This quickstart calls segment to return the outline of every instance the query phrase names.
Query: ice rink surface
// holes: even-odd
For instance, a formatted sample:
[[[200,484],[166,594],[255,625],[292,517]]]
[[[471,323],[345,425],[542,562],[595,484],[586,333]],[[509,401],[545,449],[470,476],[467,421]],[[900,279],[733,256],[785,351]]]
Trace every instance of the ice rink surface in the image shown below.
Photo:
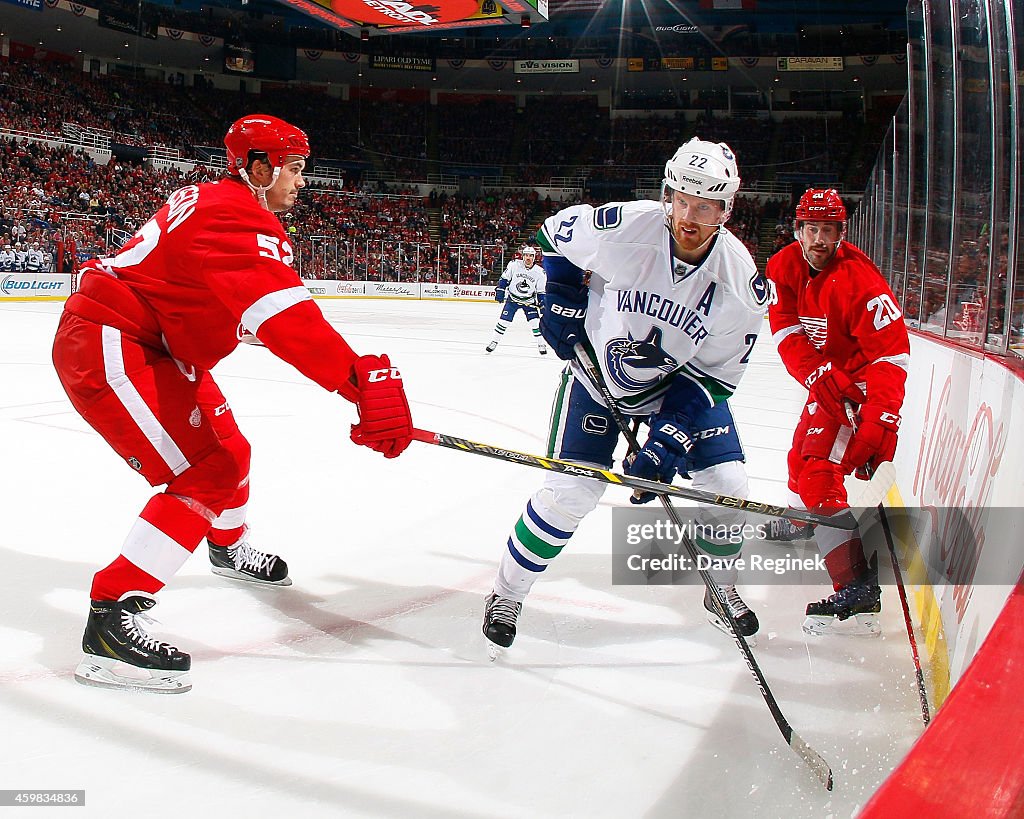
[[[257,589],[212,575],[202,547],[160,597],[153,634],[193,654],[193,690],[180,696],[142,695],[84,687],[74,682],[92,574],[116,556],[123,538],[152,491],[71,409],[49,363],[61,303],[0,304],[0,441],[2,446],[0,560],[5,580],[0,598],[0,789],[86,789],[86,807],[72,815],[186,816],[745,817],[844,817],[853,816],[922,731],[911,659],[896,591],[885,588],[882,638],[806,637],[800,629],[804,604],[829,593],[828,587],[740,587],[762,622],[756,656],[788,720],[835,769],[835,792],[827,794],[783,741],[734,643],[705,622],[701,588],[611,585],[611,510],[629,502],[626,490],[613,487],[539,583],[524,607],[517,643],[497,663],[488,662],[480,627],[483,600],[511,527],[543,476],[536,470],[417,443],[393,462],[347,440],[355,408],[312,384],[264,349],[243,346],[215,371],[252,448],[251,542],[288,560],[293,587]],[[423,428],[543,455],[549,407],[561,362],[540,356],[520,316],[493,355],[483,354],[499,309],[495,304],[337,300],[318,304],[359,353],[388,352],[404,374],[415,421]],[[766,326],[732,406],[746,447],[753,498],[785,502],[785,454],[803,397],[777,358]]]

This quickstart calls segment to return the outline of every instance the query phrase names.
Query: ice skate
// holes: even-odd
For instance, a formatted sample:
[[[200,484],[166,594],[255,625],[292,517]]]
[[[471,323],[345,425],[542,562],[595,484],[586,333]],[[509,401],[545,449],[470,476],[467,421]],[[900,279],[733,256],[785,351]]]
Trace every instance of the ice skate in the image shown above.
[[[485,353],[490,354],[495,350],[497,346],[497,342],[492,341],[487,345],[485,349]]]
[[[485,609],[482,630],[488,642],[488,653],[491,660],[496,660],[503,650],[511,646],[515,638],[517,621],[523,603],[499,596],[493,591],[485,598]]]
[[[877,583],[877,574],[872,572],[845,586],[830,596],[818,602],[808,604],[803,629],[806,634],[818,636],[833,633],[860,636],[878,636],[881,631],[878,615],[881,610],[881,590]]]
[[[810,539],[813,535],[814,527],[811,523],[798,523],[787,518],[771,518],[765,526],[765,540],[771,542],[785,543]]]
[[[157,693],[183,693],[191,690],[190,656],[171,645],[156,640],[145,631],[143,622],[155,622],[144,613],[157,604],[155,598],[142,592],[128,592],[118,601],[92,601],[82,644],[86,656],[75,669],[75,680],[85,685]]]
[[[266,585],[287,586],[292,584],[286,562],[276,555],[266,554],[253,547],[243,538],[231,547],[217,546],[208,540],[210,559],[213,573],[234,579]]]
[[[751,647],[756,646],[757,642],[756,635],[759,629],[759,623],[756,615],[741,598],[734,585],[717,585],[718,590],[725,601],[740,633]],[[717,628],[732,637],[732,632],[728,621],[717,612],[714,600],[709,589],[705,589],[704,606],[707,611],[708,621]]]
[[[538,349],[541,356],[546,356],[547,352],[547,347],[543,345],[539,345]]]

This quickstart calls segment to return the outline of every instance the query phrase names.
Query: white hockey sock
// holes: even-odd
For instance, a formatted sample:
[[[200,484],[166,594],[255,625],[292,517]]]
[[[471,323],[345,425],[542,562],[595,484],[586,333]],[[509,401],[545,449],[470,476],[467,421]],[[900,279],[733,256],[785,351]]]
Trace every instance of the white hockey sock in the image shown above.
[[[499,320],[496,324],[492,341],[493,344],[497,345],[505,333],[508,326],[505,322]]]
[[[526,598],[533,584],[554,558],[558,555],[573,533],[559,528],[544,520],[537,512],[531,500],[511,533],[502,556],[494,586],[495,591],[501,596],[521,602]]]

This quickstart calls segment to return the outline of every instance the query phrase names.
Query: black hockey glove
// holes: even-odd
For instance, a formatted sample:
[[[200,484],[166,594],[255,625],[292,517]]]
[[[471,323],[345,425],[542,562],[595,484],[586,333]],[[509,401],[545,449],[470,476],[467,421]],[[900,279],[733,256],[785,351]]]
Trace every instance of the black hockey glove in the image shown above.
[[[584,324],[586,315],[589,292],[587,287],[548,282],[543,299],[543,311],[540,318],[540,330],[543,337],[560,359],[569,361],[575,358],[574,345],[585,338]]]
[[[624,470],[627,475],[670,484],[677,473],[687,471],[687,458],[692,446],[692,442],[687,431],[690,425],[684,416],[671,413],[656,416],[652,420],[650,434],[642,449],[626,459]],[[639,492],[630,497],[631,503],[638,504],[648,503],[657,496],[651,492]]]

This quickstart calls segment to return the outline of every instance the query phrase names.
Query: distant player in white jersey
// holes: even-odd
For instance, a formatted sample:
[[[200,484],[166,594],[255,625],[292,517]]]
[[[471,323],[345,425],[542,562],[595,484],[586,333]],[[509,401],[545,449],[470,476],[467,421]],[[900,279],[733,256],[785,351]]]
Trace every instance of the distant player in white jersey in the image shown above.
[[[748,495],[743,453],[728,402],[745,370],[768,303],[769,289],[743,244],[724,228],[740,181],[734,156],[726,144],[691,139],[666,162],[661,202],[649,201],[571,206],[546,219],[537,236],[545,257],[547,280],[541,331],[558,357],[570,362],[563,374],[553,404],[548,456],[609,468],[620,433],[609,410],[574,358],[574,345],[579,341],[589,350],[624,413],[645,420],[651,429],[642,450],[624,468],[630,475],[670,482],[677,473],[692,478],[694,488],[732,496]],[[595,509],[606,485],[590,479],[553,472],[533,495],[506,541],[493,589],[486,599],[483,632],[493,646],[506,648],[514,641],[520,608],[532,586],[573,535],[584,516]],[[736,591],[734,571],[723,569],[712,574],[744,636],[754,637],[760,624]],[[744,514],[710,507],[699,510],[697,521],[703,532],[735,531],[745,523]],[[742,539],[697,538],[697,547],[710,555],[727,558],[740,554]],[[706,592],[704,604],[712,624],[727,630]],[[646,503],[655,496],[645,492],[633,502]]]
[[[521,308],[530,326],[541,355],[545,355],[547,351],[539,327],[540,299],[545,287],[545,271],[538,261],[539,252],[533,246],[524,246],[520,252],[522,259],[513,259],[507,266],[496,287],[495,300],[504,305],[494,330],[494,336],[486,348],[487,353],[493,352],[517,313]]]
[[[33,243],[26,253],[26,271],[32,273],[38,273],[43,271],[43,254],[39,247],[39,243]]]

